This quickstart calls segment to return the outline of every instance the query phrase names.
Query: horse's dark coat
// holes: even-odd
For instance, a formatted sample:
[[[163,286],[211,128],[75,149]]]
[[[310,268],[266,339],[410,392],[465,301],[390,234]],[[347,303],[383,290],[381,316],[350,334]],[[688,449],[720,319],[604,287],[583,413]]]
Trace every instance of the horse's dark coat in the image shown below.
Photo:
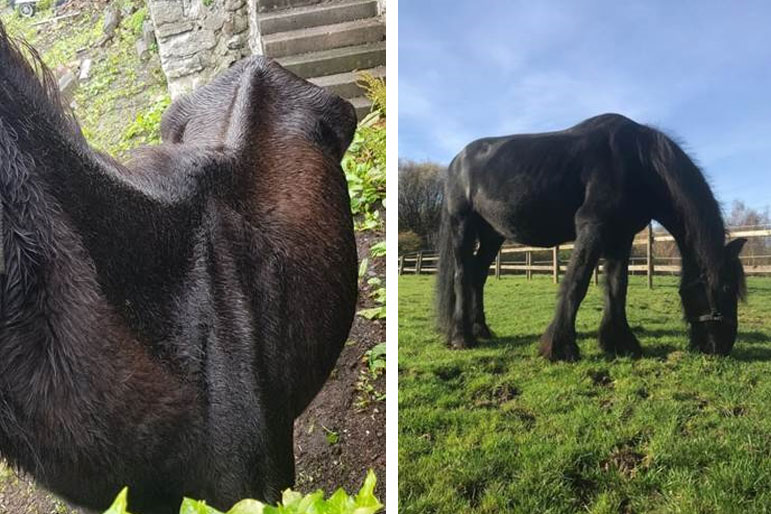
[[[51,76],[38,64],[40,79],[0,26],[0,193],[6,273],[0,277],[0,454],[55,492],[89,508],[105,509],[123,485],[129,486],[132,508],[138,512],[175,512],[183,495],[206,499],[213,507],[226,508],[245,496],[274,501],[294,480],[292,422],[324,384],[346,339],[353,318],[357,294],[356,253],[347,189],[339,162],[356,129],[353,106],[291,74],[272,61],[256,57],[239,62],[211,84],[172,104],[163,121],[163,145],[138,151],[126,166],[92,150],[59,102]]]
[[[564,131],[481,139],[468,144],[450,164],[446,180],[437,295],[439,323],[452,347],[472,347],[478,337],[491,337],[484,315],[483,290],[489,267],[505,238],[529,245],[549,247],[575,239],[575,247],[561,287],[555,317],[541,340],[541,354],[552,360],[576,360],[579,355],[575,339],[575,317],[599,257],[604,256],[607,281],[605,311],[599,333],[600,346],[609,353],[641,355],[640,345],[627,324],[625,306],[629,257],[634,236],[654,218],[674,236],[683,258],[681,294],[686,319],[690,324],[691,345],[707,353],[729,353],[737,334],[737,298],[744,294],[744,275],[738,255],[745,241],[739,238],[725,246],[725,229],[718,204],[700,170],[677,144],[660,132],[614,113],[596,116]]]

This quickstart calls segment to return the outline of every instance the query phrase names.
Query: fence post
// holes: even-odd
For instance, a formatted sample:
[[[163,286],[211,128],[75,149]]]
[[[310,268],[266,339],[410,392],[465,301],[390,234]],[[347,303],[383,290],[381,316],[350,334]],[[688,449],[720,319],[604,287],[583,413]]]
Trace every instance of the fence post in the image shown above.
[[[555,246],[553,249],[553,283],[555,284],[559,283],[559,246]]]
[[[652,289],[653,285],[654,265],[653,259],[654,259],[653,253],[654,235],[653,237],[652,223],[649,223],[648,229],[646,249],[647,261],[647,276],[648,288]]]
[[[499,249],[496,257],[495,264],[495,275],[496,279],[500,279],[501,271],[501,250]]]
[[[406,256],[403,255],[399,256],[399,263],[398,274],[401,275],[403,274],[404,266],[404,261],[405,257]]]
[[[423,252],[419,251],[416,258],[415,271],[415,273],[419,275],[421,273],[422,267],[422,262]]]
[[[594,281],[595,285],[599,285],[599,260],[595,267],[594,272]]]
[[[527,250],[526,255],[526,278],[527,280],[531,280],[532,276],[532,268],[531,270],[532,262],[532,252]]]

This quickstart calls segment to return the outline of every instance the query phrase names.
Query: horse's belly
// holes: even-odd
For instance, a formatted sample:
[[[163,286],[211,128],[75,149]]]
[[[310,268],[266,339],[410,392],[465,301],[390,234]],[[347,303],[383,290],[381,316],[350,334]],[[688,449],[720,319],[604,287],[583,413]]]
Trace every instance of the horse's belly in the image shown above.
[[[549,247],[564,243],[575,239],[575,223],[574,219],[576,210],[565,205],[553,205],[547,201],[533,201],[505,202],[497,201],[487,203],[486,208],[480,214],[495,230],[511,241],[532,246]]]

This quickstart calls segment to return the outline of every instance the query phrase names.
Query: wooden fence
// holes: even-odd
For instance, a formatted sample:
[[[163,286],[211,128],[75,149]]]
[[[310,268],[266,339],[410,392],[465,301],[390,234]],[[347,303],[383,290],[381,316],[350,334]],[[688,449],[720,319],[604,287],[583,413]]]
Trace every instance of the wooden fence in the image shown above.
[[[503,245],[490,269],[497,279],[503,274],[524,274],[529,280],[534,273],[547,273],[552,275],[554,283],[558,283],[560,274],[566,270],[567,260],[559,252],[573,249],[573,244],[567,244],[549,249],[516,245]],[[631,273],[647,275],[648,287],[652,287],[654,274],[680,274],[680,257],[655,256],[656,242],[673,242],[674,238],[664,231],[656,232],[650,226],[635,238],[633,246],[646,246],[645,255],[630,258],[629,269]],[[399,256],[399,274],[409,273],[414,274],[435,273],[439,254],[433,251],[422,251]],[[742,255],[745,273],[749,275],[771,275],[771,255]],[[771,237],[771,227],[735,227],[729,230],[729,239],[743,237],[749,239]],[[603,265],[601,260],[594,273],[595,283],[599,281],[599,274],[603,272]],[[506,259],[509,255],[520,256],[524,253],[524,257],[517,260]],[[544,260],[542,255],[551,252],[551,259]],[[538,256],[540,260],[534,260],[534,256]]]

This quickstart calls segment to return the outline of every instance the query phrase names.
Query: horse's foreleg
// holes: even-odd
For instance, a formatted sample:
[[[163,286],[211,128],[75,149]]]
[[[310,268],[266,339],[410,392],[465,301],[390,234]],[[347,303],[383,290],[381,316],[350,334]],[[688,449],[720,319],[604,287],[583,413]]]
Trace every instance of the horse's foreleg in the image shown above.
[[[268,432],[264,469],[269,470],[261,477],[263,497],[269,503],[275,503],[279,501],[284,490],[293,486],[295,479],[295,467],[293,441],[293,421],[285,421],[281,423],[275,423]]]
[[[495,259],[498,251],[504,239],[490,227],[484,229],[480,229],[480,246],[475,257],[475,278],[473,284],[473,319],[472,332],[474,337],[484,339],[489,339],[493,337],[492,333],[486,323],[483,298],[484,294],[484,287],[489,274],[489,267]]]
[[[591,276],[599,258],[601,247],[600,229],[598,225],[592,224],[583,224],[579,231],[564,279],[561,285],[559,298],[554,318],[541,339],[540,354],[550,360],[554,361],[559,360],[574,361],[579,359],[579,349],[576,343],[575,321],[578,308],[586,293]]]
[[[456,349],[474,347],[476,343],[471,328],[471,311],[473,307],[472,287],[475,271],[473,249],[475,238],[471,220],[466,216],[452,220],[453,255],[455,262],[454,282],[455,298],[455,307],[453,315],[453,326],[449,343],[451,347]]]
[[[599,345],[607,353],[617,355],[626,355],[638,357],[642,354],[640,343],[630,329],[626,316],[625,307],[628,282],[628,267],[632,241],[621,250],[607,254],[604,269],[606,277],[606,288],[604,313],[599,332]]]

